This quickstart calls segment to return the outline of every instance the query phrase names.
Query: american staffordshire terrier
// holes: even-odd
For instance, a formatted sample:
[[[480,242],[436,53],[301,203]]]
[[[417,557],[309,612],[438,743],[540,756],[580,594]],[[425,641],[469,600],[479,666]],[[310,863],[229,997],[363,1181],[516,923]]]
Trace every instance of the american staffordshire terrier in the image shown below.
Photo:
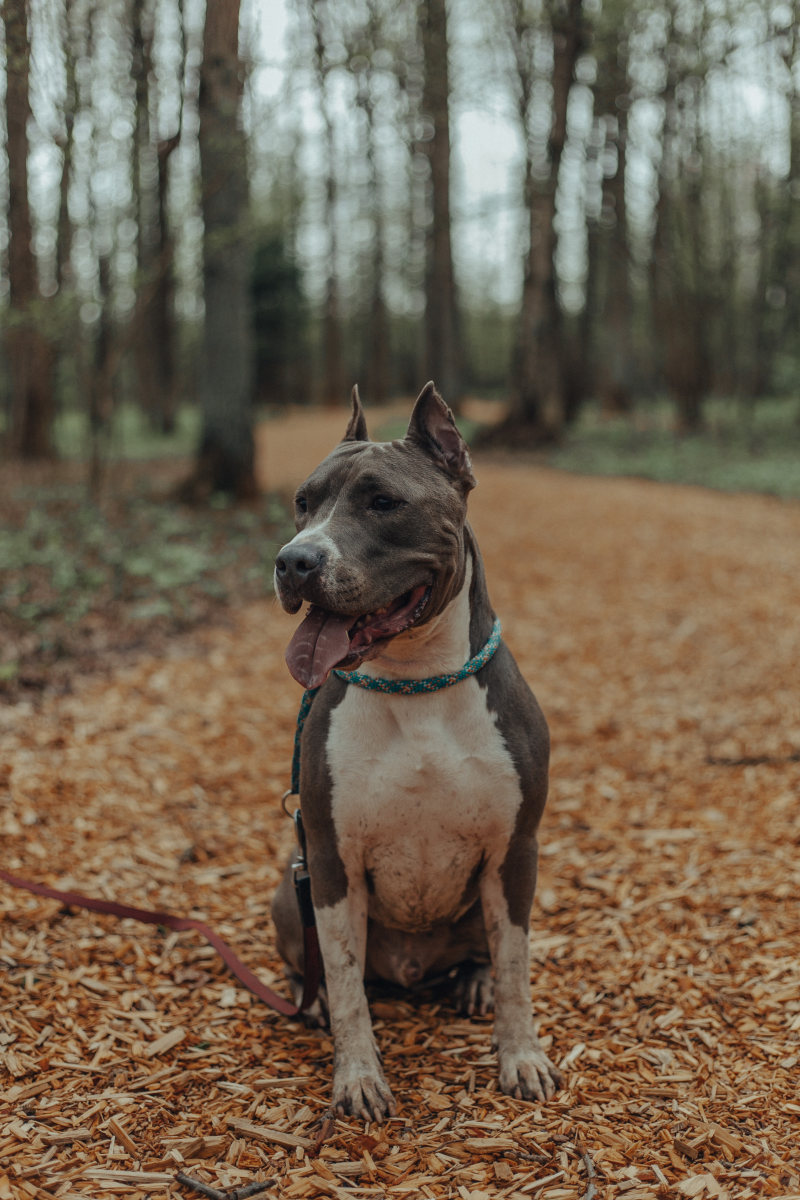
[[[334,1047],[333,1103],[338,1112],[379,1120],[395,1113],[395,1101],[384,1077],[370,1019],[363,980],[376,977],[409,987],[455,969],[457,997],[468,1012],[494,1010],[500,1087],[522,1099],[548,1099],[561,1081],[535,1035],[532,1013],[529,968],[529,920],[537,869],[537,830],[547,793],[549,737],[544,717],[505,643],[478,671],[441,690],[426,691],[430,677],[455,674],[488,643],[495,623],[479,552],[466,516],[467,494],[475,484],[469,454],[448,408],[430,382],[417,399],[404,440],[371,442],[356,388],[344,440],[299,487],[295,499],[297,535],[278,553],[275,586],[284,609],[295,614],[304,602],[311,604],[286,653],[291,674],[306,688],[319,688],[302,733],[300,768],[301,806]],[[303,936],[288,871],[272,904],[280,952],[292,971],[302,976]],[[363,675],[410,682],[399,695],[348,685],[345,674],[363,665]]]

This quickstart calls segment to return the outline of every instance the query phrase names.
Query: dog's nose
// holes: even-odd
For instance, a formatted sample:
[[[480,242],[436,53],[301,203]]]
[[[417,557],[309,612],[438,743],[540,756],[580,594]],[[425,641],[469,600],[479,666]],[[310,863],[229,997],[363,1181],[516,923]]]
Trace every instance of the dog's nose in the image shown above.
[[[295,545],[288,543],[280,552],[276,560],[276,574],[283,582],[300,584],[306,581],[312,576],[319,571],[325,561],[325,555],[322,549],[310,543],[303,543]]]

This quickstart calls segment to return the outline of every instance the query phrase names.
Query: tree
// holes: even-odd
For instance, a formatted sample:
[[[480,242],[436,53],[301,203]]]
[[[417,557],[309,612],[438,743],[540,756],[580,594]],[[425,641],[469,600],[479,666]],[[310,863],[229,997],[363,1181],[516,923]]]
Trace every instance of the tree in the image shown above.
[[[32,227],[28,188],[28,149],[30,46],[26,0],[6,0],[2,10],[5,29],[7,72],[6,112],[9,189],[8,223],[9,235],[9,293],[10,309],[6,339],[10,378],[10,397],[8,450],[11,455],[26,458],[46,458],[52,456],[52,422],[54,411],[52,368],[52,350],[41,328],[43,303],[39,295],[36,263],[32,246]]]
[[[711,378],[710,349],[709,345],[710,277],[702,209],[703,161],[699,120],[699,91],[703,83],[695,61],[702,41],[701,27],[681,34],[676,25],[674,9],[670,9],[667,33],[665,80],[661,96],[663,116],[651,273],[656,330],[663,345],[663,373],[675,407],[678,430],[685,433],[697,432],[703,425],[703,409]],[[696,18],[700,27],[706,17],[701,10]]]
[[[630,86],[628,78],[628,37],[624,26],[625,18],[624,6],[605,4],[603,11],[604,24],[595,33],[596,76],[593,88],[595,161],[602,176],[599,210],[589,216],[587,230],[591,284],[587,298],[589,343],[584,350],[590,353],[593,390],[605,413],[627,412],[631,407],[633,395],[632,307],[626,194],[628,113],[630,105]]]
[[[577,59],[584,42],[581,0],[548,0],[545,8],[546,22],[541,25],[525,0],[506,0],[504,27],[515,69],[516,107],[524,153],[523,207],[528,222],[522,296],[511,368],[509,417],[491,434],[491,440],[533,443],[546,441],[557,435],[564,421],[569,389],[566,369],[563,321],[557,293],[556,255],[558,244],[556,201],[561,161],[567,135],[567,107]],[[541,127],[541,91],[536,66],[543,42],[551,46],[550,97],[546,140],[537,137],[536,129]]]
[[[323,345],[322,368],[322,400],[327,406],[339,405],[345,392],[342,344],[342,325],[338,275],[337,202],[338,187],[336,169],[336,132],[328,94],[328,80],[329,66],[326,58],[324,16],[331,14],[327,0],[310,0],[314,39],[314,71],[318,95],[318,103],[323,122],[325,167],[323,222],[328,243],[325,268],[326,276],[322,318]]]
[[[207,5],[199,95],[199,138],[201,177],[201,204],[204,224],[203,255],[204,318],[198,391],[202,414],[202,431],[194,472],[183,488],[184,495],[199,499],[219,490],[244,498],[255,494],[252,376],[252,329],[250,303],[250,240],[248,226],[248,181],[244,134],[241,123],[242,69],[238,50],[239,0],[218,0]]]
[[[374,75],[373,61],[379,50],[380,19],[376,0],[368,0],[366,21],[351,57],[357,80],[357,103],[363,114],[366,131],[365,143],[367,208],[374,223],[369,266],[368,305],[366,324],[365,382],[366,392],[373,403],[382,403],[388,398],[390,383],[390,318],[385,296],[385,214],[382,199],[378,155],[379,134],[373,93]]]
[[[422,101],[422,119],[425,132],[417,149],[428,158],[431,212],[426,255],[424,333],[425,354],[425,375],[436,380],[438,387],[451,406],[458,404],[462,391],[458,310],[451,240],[450,154],[451,150],[449,106],[450,97],[446,0],[422,0],[418,11],[422,37],[424,78]]]
[[[307,310],[299,268],[287,251],[287,240],[284,230],[263,230],[256,240],[253,258],[251,284],[253,326],[255,353],[255,395],[260,403],[277,404],[307,400],[306,382],[301,366],[308,358]]]

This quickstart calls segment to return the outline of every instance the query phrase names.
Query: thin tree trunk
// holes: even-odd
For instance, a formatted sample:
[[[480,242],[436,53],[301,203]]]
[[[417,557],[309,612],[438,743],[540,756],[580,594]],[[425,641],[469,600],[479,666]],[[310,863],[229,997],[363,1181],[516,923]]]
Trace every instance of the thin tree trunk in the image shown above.
[[[76,59],[73,25],[74,0],[65,0],[63,41],[65,62],[66,90],[64,109],[65,132],[61,141],[62,157],[57,224],[56,259],[56,280],[58,291],[63,292],[71,283],[72,224],[70,218],[68,204],[69,189],[72,177],[72,163],[74,144],[74,125],[77,108]]]
[[[367,322],[366,393],[373,403],[382,403],[388,398],[389,384],[390,322],[384,292],[385,255],[384,250],[384,208],[382,203],[378,164],[376,120],[371,88],[373,75],[367,66],[359,75],[357,101],[363,112],[366,125],[366,145],[368,205],[374,224],[371,247],[369,312]],[[367,39],[368,48],[377,49],[378,17],[374,0],[370,0]]]
[[[36,263],[32,248],[32,234],[28,187],[28,143],[27,128],[30,115],[29,82],[30,46],[27,27],[27,6],[24,0],[6,0],[3,7],[7,68],[6,114],[7,118],[9,269],[9,312],[6,340],[11,388],[9,419],[8,449],[11,455],[24,458],[47,458],[53,456],[52,433],[54,406],[52,371],[52,349],[41,329],[42,314],[36,311],[39,298]]]
[[[426,258],[424,335],[425,339],[425,375],[434,380],[451,406],[458,406],[462,390],[458,308],[451,243],[449,90],[448,45],[446,0],[424,0],[420,7],[424,69],[422,116],[430,122],[430,134],[420,145],[428,159],[430,172],[431,212]]]
[[[88,400],[90,443],[88,490],[95,501],[99,498],[103,488],[114,403],[114,380],[120,349],[119,344],[115,342],[110,313],[110,265],[109,254],[100,254],[98,262],[98,296],[100,312],[94,344],[94,362],[90,376]]]
[[[248,186],[245,143],[240,121],[242,74],[238,51],[239,0],[217,0],[207,6],[199,97],[199,138],[204,229],[203,262],[205,314],[199,389],[203,426],[194,473],[182,490],[184,495],[199,500],[218,490],[245,497],[256,494],[252,396],[252,340],[249,279]]]
[[[325,132],[325,198],[323,222],[328,240],[322,338],[323,347],[321,396],[324,405],[334,407],[340,405],[345,392],[342,340],[342,325],[338,273],[337,194],[335,129],[327,94],[327,69],[325,59],[325,44],[322,13],[327,0],[311,0],[310,4],[314,35],[314,62],[319,98],[319,105]]]
[[[155,334],[154,352],[154,371],[157,382],[159,409],[155,415],[161,432],[168,433],[174,430],[178,403],[177,340],[175,306],[175,248],[168,207],[169,168],[173,153],[178,147],[182,137],[185,98],[184,85],[186,70],[186,40],[184,26],[183,0],[178,0],[177,7],[180,31],[180,59],[178,73],[180,99],[177,131],[171,137],[159,139],[157,145],[157,189],[156,254],[158,269],[154,283],[152,326]]]
[[[521,131],[526,150],[523,200],[528,219],[528,246],[525,259],[521,304],[511,368],[510,409],[508,419],[490,433],[486,440],[536,443],[551,440],[560,433],[568,408],[576,404],[572,380],[567,379],[565,335],[557,292],[556,257],[558,238],[556,223],[556,198],[561,160],[567,136],[567,107],[576,61],[583,45],[582,0],[569,0],[562,14],[553,1],[548,6],[553,52],[551,122],[544,155],[536,156],[532,130],[535,103],[532,29],[524,0],[512,0],[507,28],[517,66],[518,108]]]
[[[608,40],[607,56],[599,65],[595,94],[596,116],[606,118],[606,151],[616,155],[616,170],[604,179],[599,227],[595,232],[599,263],[603,278],[601,307],[597,312],[594,332],[597,357],[595,385],[602,411],[607,414],[628,412],[632,405],[632,384],[633,362],[631,318],[630,255],[626,203],[628,75],[627,68],[627,40],[617,35]]]
[[[785,300],[782,310],[783,319],[779,337],[780,345],[796,347],[800,320],[800,0],[793,0],[789,35],[785,43],[784,56],[788,81],[789,123],[789,175],[783,190],[783,202],[781,215],[783,279],[780,284]]]
[[[171,138],[159,141],[157,151],[158,157],[157,196],[158,208],[157,231],[157,255],[158,269],[152,303],[152,327],[156,336],[152,348],[159,410],[154,415],[161,433],[169,433],[174,430],[178,403],[177,388],[176,336],[174,303],[175,291],[174,268],[174,240],[170,226],[167,199],[170,157],[180,143],[180,132]]]
[[[692,136],[698,133],[680,124],[676,95],[678,78],[670,68],[662,96],[664,115],[658,197],[656,203],[651,272],[656,340],[663,346],[663,372],[675,409],[677,430],[682,433],[694,433],[702,428],[704,403],[709,381],[709,358],[707,341],[705,292],[707,285],[704,254],[700,192],[701,180],[696,175],[686,178],[681,189],[681,173],[677,171],[679,146],[693,145]]]
[[[150,88],[152,68],[152,20],[146,9],[146,0],[133,0],[131,14],[132,72],[135,83],[135,127],[132,142],[132,168],[137,238],[137,327],[133,341],[137,400],[140,408],[147,414],[152,424],[157,426],[162,405],[157,374],[155,369],[154,346],[158,343],[159,332],[155,324],[153,303],[142,298],[152,293],[156,271],[157,209],[154,185],[156,158],[151,136],[150,113]]]

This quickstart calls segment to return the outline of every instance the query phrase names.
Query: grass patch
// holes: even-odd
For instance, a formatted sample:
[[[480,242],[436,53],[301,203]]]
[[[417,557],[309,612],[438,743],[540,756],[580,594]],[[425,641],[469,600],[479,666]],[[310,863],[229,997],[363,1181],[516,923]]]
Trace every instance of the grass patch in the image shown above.
[[[114,412],[108,434],[104,439],[104,458],[138,460],[188,456],[192,453],[199,440],[201,421],[199,406],[184,405],[177,411],[174,431],[168,434],[156,430],[141,409],[132,404],[122,404]],[[58,415],[54,423],[53,436],[57,454],[63,459],[82,459],[87,457],[90,449],[90,429],[86,412],[66,410]]]
[[[629,418],[605,418],[592,408],[586,410],[560,446],[546,453],[547,464],[581,474],[640,477],[663,482],[700,485],[727,491],[752,491],[787,498],[800,498],[800,411],[795,400],[765,400],[749,406],[716,399],[707,405],[707,426],[704,432],[688,436],[677,435],[672,428],[674,412],[666,403],[640,408]]]
[[[152,468],[143,466],[128,487],[99,506],[90,502],[81,483],[63,483],[47,487],[15,486],[0,509],[0,690],[43,686],[83,666],[93,666],[109,652],[140,646],[215,618],[226,606],[270,595],[274,554],[293,529],[283,503],[271,496],[247,507],[219,504],[199,510],[165,500],[153,481]]]

